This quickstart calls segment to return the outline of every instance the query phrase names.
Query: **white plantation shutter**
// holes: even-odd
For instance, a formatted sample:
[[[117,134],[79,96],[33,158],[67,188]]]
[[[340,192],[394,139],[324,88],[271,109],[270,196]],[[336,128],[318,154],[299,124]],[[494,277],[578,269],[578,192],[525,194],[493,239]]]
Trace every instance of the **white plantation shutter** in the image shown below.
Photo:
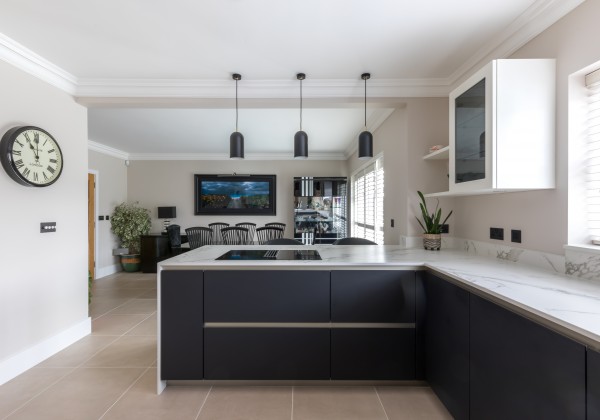
[[[384,241],[383,229],[384,223],[383,213],[384,195],[384,178],[383,157],[379,157],[373,162],[356,172],[352,177],[352,194],[353,200],[352,223],[352,231],[351,236],[368,239],[382,245]]]
[[[586,171],[587,207],[589,234],[596,238],[600,238],[600,69],[586,75],[585,79],[588,90],[587,138]]]

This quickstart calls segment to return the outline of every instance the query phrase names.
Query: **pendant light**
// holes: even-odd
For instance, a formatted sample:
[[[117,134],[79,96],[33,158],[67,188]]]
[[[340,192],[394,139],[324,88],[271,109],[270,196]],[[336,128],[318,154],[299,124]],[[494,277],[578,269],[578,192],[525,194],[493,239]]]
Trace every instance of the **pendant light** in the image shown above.
[[[366,82],[370,77],[370,73],[362,73],[361,77],[365,82],[364,108],[365,114],[365,130],[359,134],[358,159],[368,159],[373,157],[373,137],[372,133],[367,130],[367,126],[366,99],[367,95]]]
[[[238,131],[238,92],[237,88],[238,82],[243,77],[239,74],[235,73],[231,76],[236,83],[236,127],[235,132],[232,133],[230,137],[230,159],[244,159],[244,138],[242,134]]]
[[[298,73],[297,78],[300,82],[300,131],[297,132],[294,137],[294,159],[308,159],[308,138],[307,133],[302,130],[302,82],[306,77],[304,73]]]

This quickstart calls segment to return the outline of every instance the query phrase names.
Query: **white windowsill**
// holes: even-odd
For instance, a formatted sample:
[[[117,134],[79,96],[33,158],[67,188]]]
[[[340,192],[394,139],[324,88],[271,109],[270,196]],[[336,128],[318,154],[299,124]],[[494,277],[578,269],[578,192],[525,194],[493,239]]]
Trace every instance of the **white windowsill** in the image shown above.
[[[600,245],[584,244],[572,244],[568,245],[564,245],[563,249],[572,251],[581,252],[600,255]]]

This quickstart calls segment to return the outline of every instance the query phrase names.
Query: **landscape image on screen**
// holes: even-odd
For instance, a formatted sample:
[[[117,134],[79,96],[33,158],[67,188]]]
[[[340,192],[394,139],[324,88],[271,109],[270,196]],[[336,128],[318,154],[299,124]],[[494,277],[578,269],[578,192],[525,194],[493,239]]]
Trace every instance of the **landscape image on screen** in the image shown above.
[[[205,209],[223,209],[227,208],[234,209],[268,209],[270,201],[269,198],[269,181],[208,181],[204,180],[201,184],[201,207]]]

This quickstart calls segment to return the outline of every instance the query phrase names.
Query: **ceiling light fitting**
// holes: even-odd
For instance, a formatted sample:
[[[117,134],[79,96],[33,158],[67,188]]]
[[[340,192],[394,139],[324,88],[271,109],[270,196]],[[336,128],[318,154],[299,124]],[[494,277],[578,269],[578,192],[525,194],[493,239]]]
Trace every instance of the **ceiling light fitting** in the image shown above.
[[[297,78],[300,82],[300,131],[297,132],[294,137],[294,159],[308,159],[308,138],[307,133],[302,130],[302,82],[306,77],[304,73],[298,73]]]
[[[365,82],[364,106],[365,116],[365,130],[359,134],[358,157],[360,159],[368,159],[373,157],[373,137],[372,133],[367,130],[367,107],[366,103],[367,93],[367,85],[366,81],[370,78],[370,73],[364,73],[360,76]]]
[[[236,125],[235,132],[232,133],[230,137],[230,159],[244,159],[244,138],[242,134],[238,131],[238,90],[237,88],[238,82],[243,77],[239,74],[235,73],[231,76],[236,83]]]

